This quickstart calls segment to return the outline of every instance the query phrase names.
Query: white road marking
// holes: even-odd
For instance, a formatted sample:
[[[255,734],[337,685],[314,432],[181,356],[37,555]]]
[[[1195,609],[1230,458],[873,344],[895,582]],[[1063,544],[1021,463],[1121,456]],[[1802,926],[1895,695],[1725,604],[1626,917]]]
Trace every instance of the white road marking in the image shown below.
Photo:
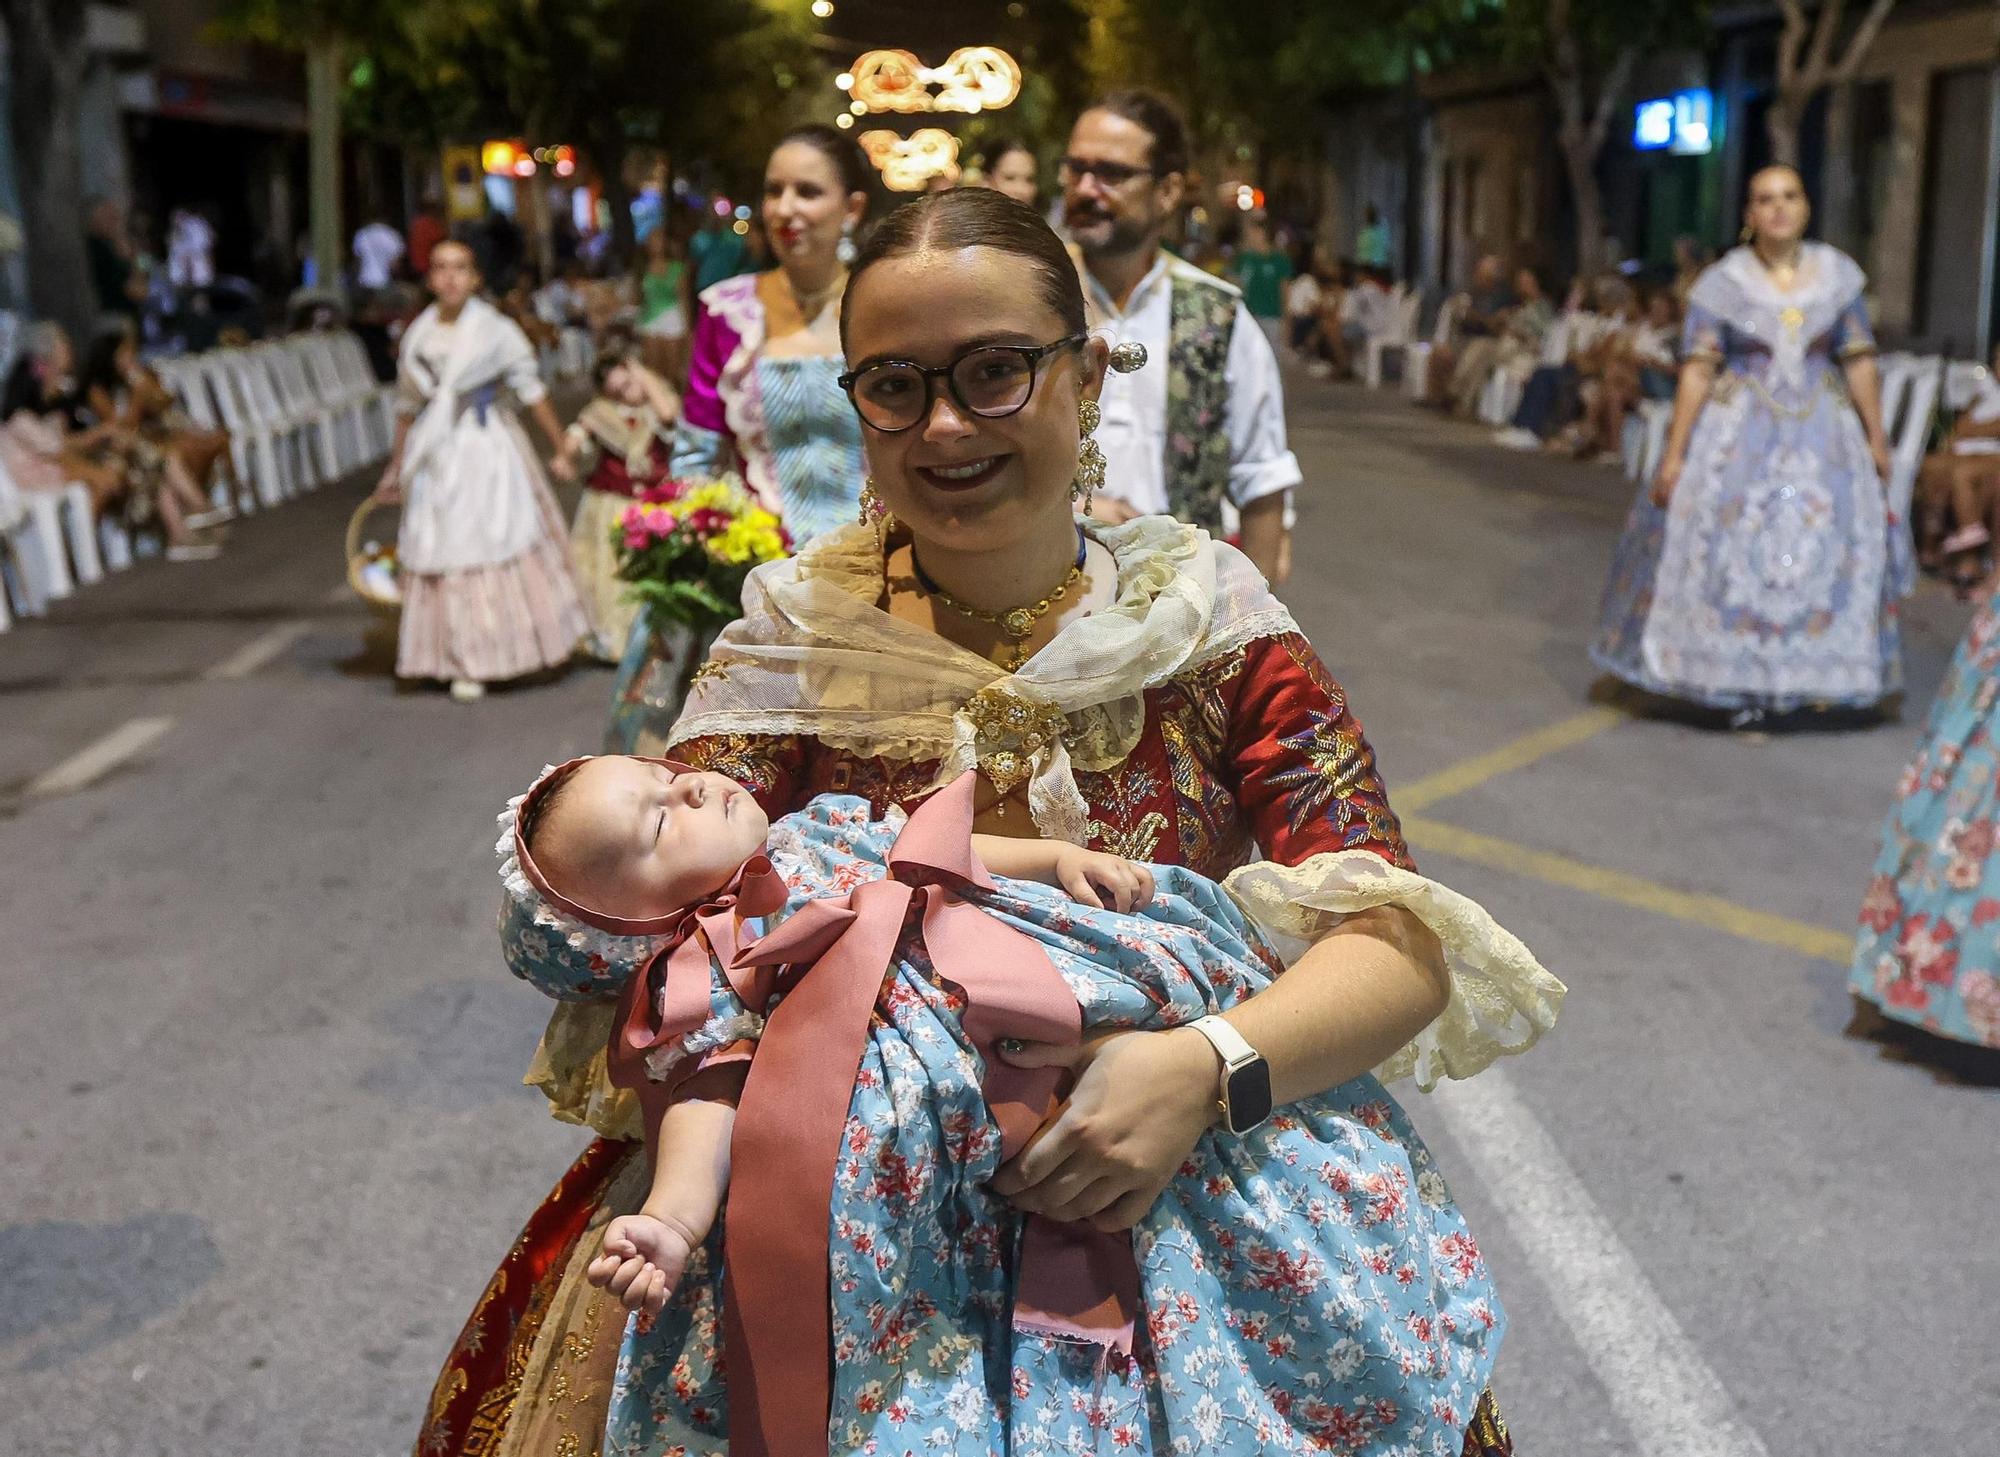
[[[1699,1354],[1552,1140],[1499,1069],[1488,1069],[1466,1084],[1443,1084],[1429,1098],[1489,1189],[1513,1236],[1534,1266],[1640,1452],[1649,1457],[1769,1457],[1764,1442],[1738,1415],[1731,1396]]]
[[[24,792],[31,798],[70,793],[85,787],[154,744],[175,724],[171,717],[143,717],[130,720],[31,781]]]
[[[204,679],[213,681],[246,678],[261,669],[310,632],[313,626],[310,621],[301,620],[278,623],[202,673]]]

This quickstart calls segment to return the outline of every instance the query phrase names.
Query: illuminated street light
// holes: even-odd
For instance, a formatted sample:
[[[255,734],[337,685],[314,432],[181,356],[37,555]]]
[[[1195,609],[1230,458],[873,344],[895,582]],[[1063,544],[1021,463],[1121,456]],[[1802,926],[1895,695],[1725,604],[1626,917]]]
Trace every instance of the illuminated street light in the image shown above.
[[[835,78],[835,83],[838,89],[845,91],[851,91],[855,83],[855,78],[851,72],[843,72]]]
[[[835,7],[831,0],[813,0],[811,11],[814,16],[821,19],[831,18],[835,11]]]

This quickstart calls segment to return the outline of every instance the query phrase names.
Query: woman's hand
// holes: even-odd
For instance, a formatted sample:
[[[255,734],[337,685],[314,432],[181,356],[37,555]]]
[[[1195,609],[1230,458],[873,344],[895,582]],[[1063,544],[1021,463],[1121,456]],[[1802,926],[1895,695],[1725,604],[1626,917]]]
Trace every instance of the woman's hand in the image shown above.
[[[549,460],[550,474],[557,480],[566,484],[574,482],[577,476],[575,454],[566,441]]]
[[[371,497],[373,501],[383,505],[400,505],[404,499],[400,481],[400,462],[393,458],[385,468]]]
[[[1021,1210],[1061,1221],[1086,1220],[1103,1231],[1127,1230],[1145,1216],[1217,1116],[1218,1063],[1209,1042],[1198,1032],[1177,1029],[1163,1032],[1115,1031],[1072,1046],[1028,1044],[1001,1056],[1019,1067],[1065,1066],[1078,1074],[1073,1091],[1054,1116],[996,1176],[991,1186]]]
[[[1656,470],[1650,491],[1650,499],[1653,505],[1663,509],[1667,507],[1676,488],[1683,468],[1682,458],[1670,453],[1664,456]]]
[[[606,1229],[601,1255],[588,1266],[585,1274],[590,1285],[608,1289],[627,1309],[651,1317],[659,1314],[684,1272],[695,1245],[685,1230],[651,1215],[643,1213],[615,1218]]]
[[[1054,870],[1056,884],[1075,901],[1099,909],[1110,908],[1120,912],[1130,912],[1151,902],[1154,892],[1154,878],[1146,866],[1112,855],[1064,843],[1055,853]]]

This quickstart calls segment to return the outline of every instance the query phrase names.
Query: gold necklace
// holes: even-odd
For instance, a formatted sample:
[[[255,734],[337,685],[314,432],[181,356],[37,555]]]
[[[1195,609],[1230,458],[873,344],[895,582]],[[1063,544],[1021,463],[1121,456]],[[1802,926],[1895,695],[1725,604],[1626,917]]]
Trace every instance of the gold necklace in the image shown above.
[[[838,293],[844,285],[847,277],[846,270],[838,270],[833,280],[823,288],[809,294],[801,292],[788,273],[785,277],[786,285],[792,294],[795,306],[803,322],[811,324],[823,310],[828,301]]]
[[[1037,625],[1082,579],[1087,556],[1087,542],[1082,526],[1077,526],[1077,556],[1061,583],[1033,603],[999,612],[992,612],[962,601],[941,587],[923,568],[912,543],[910,563],[922,589],[957,614],[997,627],[1010,642],[1010,660],[1002,665],[1011,672],[1022,666],[1029,656],[1025,644]]]

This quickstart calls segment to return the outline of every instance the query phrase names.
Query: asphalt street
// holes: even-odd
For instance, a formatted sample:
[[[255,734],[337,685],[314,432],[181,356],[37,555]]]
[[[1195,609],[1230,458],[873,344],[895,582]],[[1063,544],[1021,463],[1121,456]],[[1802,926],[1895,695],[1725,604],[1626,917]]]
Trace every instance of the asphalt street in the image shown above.
[[[611,678],[592,668],[467,705],[396,687],[369,612],[342,588],[341,538],[358,479],[245,520],[218,562],[139,566],[0,638],[0,1069],[0,1450],[44,1457],[400,1454],[410,1449],[439,1360],[515,1230],[584,1140],[519,1083],[547,1004],[505,974],[494,948],[494,816],[543,764],[596,748]],[[1909,695],[1899,720],[1749,739],[1596,699],[1585,649],[1629,487],[1615,471],[1505,452],[1390,395],[1291,378],[1292,437],[1306,471],[1291,605],[1364,719],[1426,871],[1484,902],[1571,985],[1562,1026],[1534,1052],[1434,1098],[1405,1093],[1484,1243],[1512,1317],[1496,1386],[1524,1457],[1853,1457],[1984,1451],[2000,1421],[1991,1332],[2000,1283],[1995,1067],[1855,1027],[1843,956],[1884,811],[1969,609],[1927,585],[1906,609]]]

